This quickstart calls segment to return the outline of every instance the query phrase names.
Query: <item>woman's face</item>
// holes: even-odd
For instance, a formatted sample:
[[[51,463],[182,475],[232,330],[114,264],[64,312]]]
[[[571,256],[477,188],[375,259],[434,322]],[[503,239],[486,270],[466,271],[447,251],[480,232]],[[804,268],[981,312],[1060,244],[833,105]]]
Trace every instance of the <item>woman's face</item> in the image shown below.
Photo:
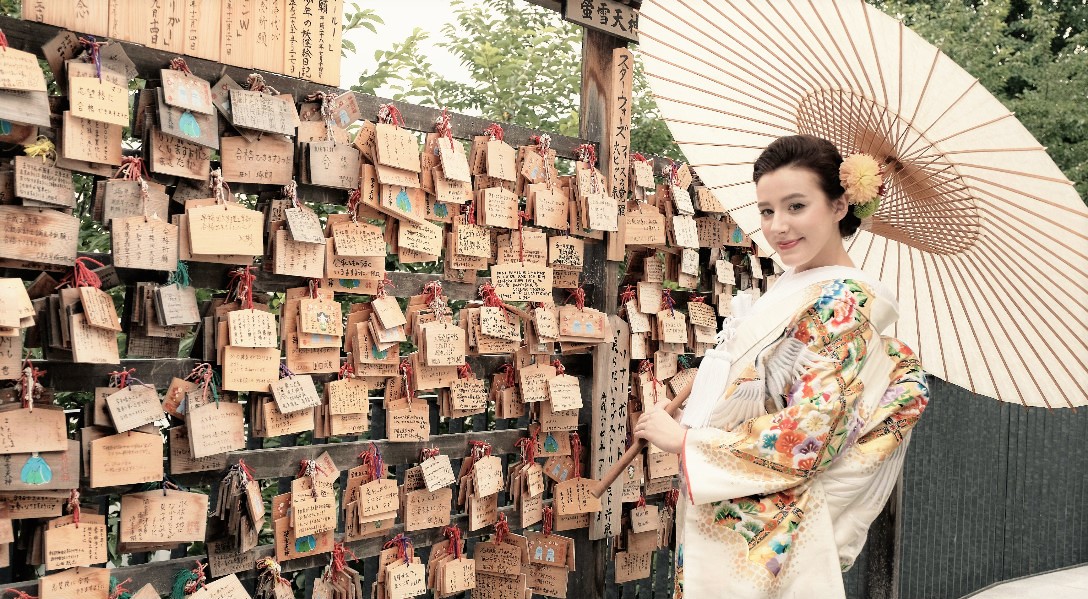
[[[840,263],[845,251],[837,223],[845,216],[848,205],[844,197],[831,201],[821,189],[817,175],[806,168],[784,167],[763,175],[756,186],[757,206],[761,216],[762,229],[768,241],[779,254],[783,263],[798,272],[812,268]]]

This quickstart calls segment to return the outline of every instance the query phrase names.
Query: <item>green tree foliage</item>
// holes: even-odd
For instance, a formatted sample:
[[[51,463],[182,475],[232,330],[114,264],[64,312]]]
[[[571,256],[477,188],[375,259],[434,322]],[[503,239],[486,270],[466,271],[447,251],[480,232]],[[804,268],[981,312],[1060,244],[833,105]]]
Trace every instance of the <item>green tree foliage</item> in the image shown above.
[[[443,40],[436,45],[454,54],[467,71],[470,79],[467,83],[438,72],[420,49],[429,34],[418,27],[404,40],[374,54],[378,67],[362,74],[353,90],[374,94],[379,87],[387,86],[394,91],[394,99],[453,110],[549,132],[577,137],[582,27],[563,21],[555,12],[518,0],[488,0],[477,5],[455,0],[451,3],[453,20],[442,29]],[[635,75],[635,104],[632,128],[633,149],[645,153],[680,157],[669,131],[658,118],[655,105],[649,94],[642,72],[639,68]]]
[[[868,0],[898,18],[949,55],[1013,111],[1049,152],[1084,198],[1088,192],[1088,0]],[[444,28],[439,46],[452,52],[468,70],[471,80],[465,84],[438,73],[420,50],[428,34],[418,28],[404,40],[374,54],[379,67],[362,75],[354,90],[370,93],[388,84],[397,99],[454,110],[568,135],[577,135],[581,29],[550,11],[520,0],[488,0],[475,6],[456,0],[451,2],[454,22]],[[680,157],[669,130],[660,119],[640,68],[636,72],[632,148],[647,153]]]
[[[1088,198],[1088,0],[886,0],[874,3],[900,19],[924,38],[938,46],[951,58],[979,80],[992,93],[1009,108],[1048,151],[1060,168],[1076,185],[1082,199]]]

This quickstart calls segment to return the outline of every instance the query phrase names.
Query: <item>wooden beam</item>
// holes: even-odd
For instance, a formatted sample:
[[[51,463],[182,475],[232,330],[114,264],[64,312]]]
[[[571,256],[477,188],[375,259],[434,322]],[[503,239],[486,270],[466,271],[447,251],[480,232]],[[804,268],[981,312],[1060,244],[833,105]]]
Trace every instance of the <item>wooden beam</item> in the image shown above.
[[[170,596],[174,579],[178,571],[192,568],[195,560],[205,560],[206,556],[198,555],[151,563],[114,568],[110,570],[111,576],[121,579],[132,578],[131,588],[137,589],[151,583],[160,596]],[[404,527],[401,523],[380,537],[345,543],[345,548],[350,550],[359,560],[379,555],[386,540],[404,531]],[[280,564],[284,573],[326,566],[329,562],[329,553],[316,555],[287,561]],[[445,539],[442,528],[434,528],[408,533],[416,548],[427,547]],[[38,580],[0,585],[0,591],[18,590],[37,595]],[[511,530],[521,529],[520,513],[515,506],[498,507],[498,512],[507,516]],[[262,545],[255,549],[255,559],[275,556],[274,545]],[[468,514],[458,514],[451,517],[451,524],[467,531]],[[237,574],[242,581],[257,577],[257,569],[251,568]],[[470,536],[476,537],[494,533],[494,526],[489,526],[472,532]],[[343,540],[343,534],[336,534],[335,538],[338,543]],[[551,499],[543,501],[545,505],[550,505]]]
[[[609,35],[584,28],[583,39],[581,102],[579,116],[580,122],[579,135],[596,143],[606,150],[598,153],[601,163],[608,162],[608,105],[607,100],[611,85],[611,69],[613,50],[626,45],[624,41]],[[605,596],[607,564],[606,541],[593,541],[588,557],[578,551],[579,565],[572,583],[583,593],[579,596],[589,599],[600,599]],[[604,244],[594,244],[592,257],[587,248],[587,263],[591,260],[599,261],[604,266],[600,271],[600,284],[605,293],[592,305],[608,314],[614,314],[616,310],[618,287],[618,262],[604,260]],[[592,401],[597,401],[609,392],[606,377],[594,377],[591,394]],[[599,422],[595,420],[591,424],[590,435],[594,443],[601,431]]]
[[[174,377],[183,378],[201,361],[193,358],[176,358],[140,359],[121,359],[121,365],[77,363],[55,360],[31,360],[35,367],[46,371],[41,381],[44,386],[56,391],[90,391],[96,386],[107,386],[112,372],[121,369],[136,369],[135,377],[146,383],[161,389],[167,388]],[[478,375],[489,375],[495,373],[511,359],[507,354],[497,355],[467,356],[466,361]],[[563,357],[564,366],[571,375],[587,375],[591,373],[591,354],[576,354]],[[324,383],[336,379],[337,373],[311,375],[315,381]]]
[[[264,76],[266,83],[282,93],[290,93],[299,101],[317,91],[340,93],[347,91],[273,73],[231,66],[194,57],[185,57],[190,70],[197,76],[214,83],[225,74],[242,84],[250,73],[259,72]],[[4,32],[11,47],[43,56],[41,45],[63,30],[57,26],[0,16],[0,27]],[[407,128],[427,132],[433,131],[435,121],[442,113],[441,108],[425,107],[360,93],[356,93],[359,107],[365,117],[373,119],[377,112],[379,105],[392,102],[400,109]],[[168,66],[169,61],[178,55],[128,42],[111,42],[121,44],[143,78],[157,81],[159,71]],[[481,134],[493,121],[459,113],[450,113],[453,136],[464,140]],[[515,146],[528,144],[531,136],[538,135],[540,131],[508,123],[498,123],[503,127],[506,141]],[[561,158],[574,159],[576,147],[588,141],[552,133],[551,144]]]

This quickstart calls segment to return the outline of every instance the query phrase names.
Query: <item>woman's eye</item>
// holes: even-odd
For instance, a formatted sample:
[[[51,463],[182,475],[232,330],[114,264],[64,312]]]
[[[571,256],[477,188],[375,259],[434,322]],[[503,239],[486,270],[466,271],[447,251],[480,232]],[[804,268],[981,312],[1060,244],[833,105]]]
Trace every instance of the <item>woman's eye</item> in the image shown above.
[[[791,204],[790,209],[793,210],[799,210],[804,207],[804,204],[798,203],[794,203],[796,204]]]
[[[765,217],[770,215],[773,212],[769,209],[764,209],[760,211],[760,215]]]

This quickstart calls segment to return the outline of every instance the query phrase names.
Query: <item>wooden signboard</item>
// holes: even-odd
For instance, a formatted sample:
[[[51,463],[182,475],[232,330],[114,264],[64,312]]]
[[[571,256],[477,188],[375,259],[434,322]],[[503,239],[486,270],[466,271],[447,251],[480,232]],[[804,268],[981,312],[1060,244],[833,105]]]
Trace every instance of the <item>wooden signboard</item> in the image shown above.
[[[12,206],[0,206],[0,231],[3,241],[0,245],[0,257],[20,261],[53,265],[70,266],[74,264],[78,243],[79,219],[56,211]]]

